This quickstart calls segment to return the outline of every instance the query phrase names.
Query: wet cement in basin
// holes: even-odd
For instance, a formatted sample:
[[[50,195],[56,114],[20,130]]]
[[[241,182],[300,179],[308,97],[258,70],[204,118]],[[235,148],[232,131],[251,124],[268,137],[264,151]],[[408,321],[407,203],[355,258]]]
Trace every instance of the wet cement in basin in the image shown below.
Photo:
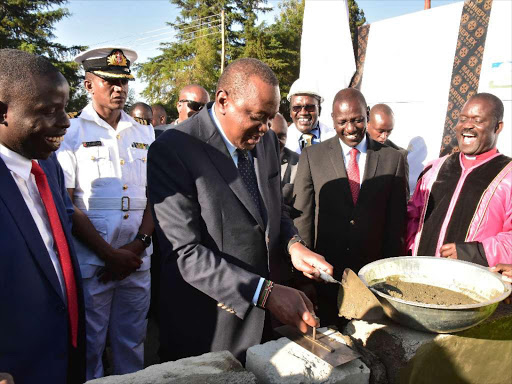
[[[372,288],[396,298],[404,300],[427,304],[444,305],[465,305],[478,303],[479,302],[462,293],[447,289],[435,286],[418,283],[409,282],[405,282],[399,279],[394,278],[391,276],[384,281],[372,285]]]

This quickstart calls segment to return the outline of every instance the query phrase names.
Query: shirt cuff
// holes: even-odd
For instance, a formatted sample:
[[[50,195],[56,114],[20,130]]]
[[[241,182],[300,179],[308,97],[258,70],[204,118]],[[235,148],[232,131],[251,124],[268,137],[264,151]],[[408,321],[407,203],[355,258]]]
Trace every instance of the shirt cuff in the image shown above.
[[[263,284],[265,280],[264,278],[260,277],[260,279],[254,295],[252,299],[252,303],[255,307],[257,305],[257,301],[259,297],[261,290]]]

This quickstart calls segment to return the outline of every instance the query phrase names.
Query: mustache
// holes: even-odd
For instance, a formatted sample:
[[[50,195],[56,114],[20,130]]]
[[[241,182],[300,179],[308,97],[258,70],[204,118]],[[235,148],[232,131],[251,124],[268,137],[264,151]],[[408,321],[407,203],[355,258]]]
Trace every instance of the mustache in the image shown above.
[[[465,134],[469,134],[477,136],[477,132],[474,131],[476,130],[469,128],[465,128],[467,129],[463,129],[460,134],[462,135]]]

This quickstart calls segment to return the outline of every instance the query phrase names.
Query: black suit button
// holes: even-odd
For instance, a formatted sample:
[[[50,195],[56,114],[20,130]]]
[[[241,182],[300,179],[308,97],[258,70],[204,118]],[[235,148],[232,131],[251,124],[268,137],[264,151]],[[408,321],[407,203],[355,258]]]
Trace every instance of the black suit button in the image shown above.
[[[348,249],[347,247],[346,251],[350,251],[349,247]]]
[[[350,222],[348,222],[352,225],[355,225],[355,221],[354,220],[350,220]]]

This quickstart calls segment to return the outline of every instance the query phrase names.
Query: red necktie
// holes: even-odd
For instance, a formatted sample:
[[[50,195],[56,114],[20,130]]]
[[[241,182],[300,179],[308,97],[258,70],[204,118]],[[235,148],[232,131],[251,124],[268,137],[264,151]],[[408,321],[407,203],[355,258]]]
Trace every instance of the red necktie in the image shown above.
[[[37,186],[48,216],[60,263],[64,279],[68,306],[68,313],[70,322],[71,336],[73,347],[77,348],[78,313],[77,292],[75,279],[70,255],[68,245],[49,185],[45,174],[43,170],[36,161],[32,161],[32,168],[31,172],[35,177]]]
[[[357,160],[358,149],[352,148],[350,151],[350,158],[347,172],[351,193],[354,204],[355,206],[357,201],[360,188],[360,180],[359,169],[358,165]]]

